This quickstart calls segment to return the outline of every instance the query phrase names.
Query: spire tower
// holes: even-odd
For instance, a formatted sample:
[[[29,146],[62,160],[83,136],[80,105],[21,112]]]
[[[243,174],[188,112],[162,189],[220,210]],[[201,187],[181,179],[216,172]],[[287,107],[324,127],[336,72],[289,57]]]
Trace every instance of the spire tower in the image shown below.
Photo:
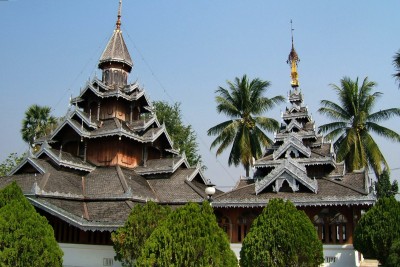
[[[123,37],[121,29],[121,12],[122,2],[123,1],[119,0],[118,14],[117,16],[116,27],[111,38],[110,39],[100,58],[98,67],[102,70],[102,81],[107,85],[113,88],[122,88],[127,85],[127,80],[129,72],[130,73],[133,66],[133,62],[131,58]]]
[[[294,44],[293,31],[294,31],[292,23],[292,20],[290,21],[291,25],[291,35],[292,45],[290,53],[288,57],[287,63],[291,65],[291,84],[292,88],[296,88],[299,87],[298,75],[297,68],[298,63],[300,60],[296,51],[295,52]]]

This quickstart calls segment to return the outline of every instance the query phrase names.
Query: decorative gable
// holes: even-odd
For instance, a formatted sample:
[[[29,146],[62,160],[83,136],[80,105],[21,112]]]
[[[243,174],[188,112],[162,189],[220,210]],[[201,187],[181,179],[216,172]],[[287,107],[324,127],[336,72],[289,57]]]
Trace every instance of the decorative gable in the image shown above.
[[[300,153],[309,158],[311,156],[311,152],[310,148],[305,146],[302,141],[300,137],[294,133],[289,133],[289,136],[285,139],[283,144],[273,153],[273,159],[275,160],[282,156],[285,152],[285,158],[289,158],[291,153],[293,153],[294,154],[296,158],[298,158]]]
[[[260,193],[271,184],[274,192],[279,192],[285,182],[287,182],[293,192],[299,191],[299,183],[303,185],[315,194],[318,190],[318,184],[316,179],[310,179],[307,175],[306,168],[295,161],[289,158],[284,160],[281,164],[272,171],[265,177],[256,181],[255,186],[256,195]]]

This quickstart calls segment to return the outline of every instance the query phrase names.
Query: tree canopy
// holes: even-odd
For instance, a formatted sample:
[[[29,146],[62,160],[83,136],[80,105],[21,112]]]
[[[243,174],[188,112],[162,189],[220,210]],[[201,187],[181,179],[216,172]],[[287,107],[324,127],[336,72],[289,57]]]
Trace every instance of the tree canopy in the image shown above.
[[[380,176],[379,175],[378,180],[379,181],[375,182],[375,188],[378,200],[379,198],[390,197],[395,196],[398,192],[398,183],[396,180],[391,183],[390,180],[390,175],[389,170],[385,169],[384,170]]]
[[[24,157],[25,156],[18,156],[18,154],[16,153],[12,153],[1,163],[0,164],[0,176],[4,176],[6,175],[15,167],[21,162]]]
[[[164,219],[168,216],[171,211],[168,206],[157,205],[155,202],[148,202],[144,205],[135,205],[123,227],[119,228],[111,237],[116,255],[115,259],[121,262],[123,266],[134,266],[136,260],[140,255],[142,247],[151,234]]]
[[[312,223],[304,212],[297,210],[295,206],[289,201],[285,201],[281,199],[271,199],[260,215],[254,220],[249,232],[243,241],[240,256],[240,266],[244,267],[263,266],[280,267],[293,266],[316,267],[323,263],[323,248]]]
[[[182,114],[180,106],[180,103],[175,103],[171,105],[164,101],[156,101],[152,103],[155,107],[156,114],[158,119],[161,123],[165,123],[166,128],[170,136],[174,143],[174,148],[179,149],[180,153],[185,152],[188,162],[191,166],[194,166],[202,163],[201,155],[198,152],[198,144],[196,140],[197,137],[191,125],[184,125],[182,118]]]
[[[21,190],[15,182],[14,182],[0,191],[0,266],[35,266],[39,267],[46,266],[62,266],[62,261],[63,253],[55,239],[53,229],[48,223],[46,218],[38,214],[34,208],[24,196]]]
[[[227,267],[238,266],[237,258],[232,250],[231,251],[227,235],[218,225],[212,208],[208,202],[203,202],[203,204],[189,203],[184,206],[173,211],[163,223],[157,227],[145,243],[141,255],[138,259],[137,266],[166,266],[177,267],[181,266],[190,267],[213,266],[218,267],[222,266]]]
[[[22,130],[21,128],[22,139],[29,144],[33,144],[34,140],[40,137],[42,137],[50,133],[52,129],[56,126],[57,122],[57,118],[51,115],[51,108],[47,106],[42,106],[34,104],[29,107],[25,112],[25,116],[22,122]]]
[[[354,236],[354,240],[353,244],[355,249],[361,252],[365,258],[370,258],[377,259],[384,266],[386,266],[392,246],[394,242],[400,240],[400,204],[393,196],[388,198],[382,198],[378,200],[377,204],[362,216],[355,229]],[[395,251],[399,249],[399,243],[393,247]]]
[[[375,112],[373,110],[379,97],[383,94],[381,92],[371,92],[376,85],[376,83],[365,78],[359,87],[358,79],[352,80],[345,76],[341,81],[341,86],[332,85],[338,96],[338,103],[327,100],[322,100],[319,112],[334,121],[320,126],[320,130],[327,133],[326,138],[334,141],[335,152],[337,153],[337,161],[346,161],[346,168],[350,171],[371,167],[374,171],[377,177],[382,173],[382,166],[388,169],[388,165],[378,145],[370,134],[374,133],[387,139],[398,142],[400,141],[400,135],[394,131],[378,124],[393,117],[400,116],[400,108],[381,109]]]
[[[234,82],[227,81],[229,88],[219,87],[216,91],[217,112],[227,115],[230,119],[210,128],[207,132],[209,136],[213,135],[217,136],[211,145],[210,149],[218,147],[216,153],[217,157],[231,145],[231,149],[228,160],[228,164],[236,166],[242,164],[246,171],[246,176],[248,177],[253,158],[256,159],[260,158],[263,154],[265,147],[271,144],[272,140],[263,131],[272,132],[279,129],[279,122],[271,118],[261,116],[266,112],[273,108],[278,104],[284,101],[284,96],[275,96],[271,98],[264,96],[271,82],[261,80],[257,78],[250,81],[245,74],[241,79],[236,77]]]

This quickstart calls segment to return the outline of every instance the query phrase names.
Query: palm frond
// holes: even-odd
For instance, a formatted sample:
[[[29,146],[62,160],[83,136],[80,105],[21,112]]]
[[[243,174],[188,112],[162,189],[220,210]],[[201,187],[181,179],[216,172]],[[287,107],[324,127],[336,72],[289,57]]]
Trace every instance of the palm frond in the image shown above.
[[[370,135],[366,132],[363,136],[363,142],[368,159],[368,164],[373,170],[377,176],[378,178],[382,171],[382,165],[386,168],[388,169],[389,167],[386,161],[377,144],[374,140],[371,135]]]
[[[371,114],[367,117],[367,120],[373,122],[378,122],[389,119],[396,116],[400,116],[400,108],[388,108],[390,109],[381,110]]]
[[[400,135],[394,131],[390,129],[372,122],[367,122],[366,125],[366,127],[368,131],[372,131],[380,136],[393,141],[400,142]]]

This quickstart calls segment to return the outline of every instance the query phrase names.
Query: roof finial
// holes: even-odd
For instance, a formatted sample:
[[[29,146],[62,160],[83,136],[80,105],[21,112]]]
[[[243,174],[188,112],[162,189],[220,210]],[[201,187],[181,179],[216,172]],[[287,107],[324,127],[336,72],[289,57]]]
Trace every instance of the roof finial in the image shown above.
[[[297,65],[300,60],[294,48],[294,41],[293,34],[294,28],[293,30],[292,20],[290,21],[291,27],[291,31],[292,47],[288,58],[287,63],[291,65],[291,76],[292,82],[291,80],[291,85],[293,88],[297,88],[299,85],[297,69]]]
[[[119,4],[118,13],[116,25],[116,30],[120,30],[121,22],[121,12],[122,0],[119,0]]]

